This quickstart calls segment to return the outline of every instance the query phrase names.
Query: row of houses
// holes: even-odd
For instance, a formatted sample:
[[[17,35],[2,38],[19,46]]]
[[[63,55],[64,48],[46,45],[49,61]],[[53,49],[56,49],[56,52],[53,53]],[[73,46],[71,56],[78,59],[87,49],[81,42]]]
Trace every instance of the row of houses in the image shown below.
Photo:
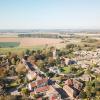
[[[91,70],[92,71],[99,74],[100,72],[100,49],[98,49],[94,51],[81,51],[73,52],[77,55],[76,56],[74,59],[77,63],[77,67],[81,67],[86,69],[89,68],[94,65],[99,66],[95,68],[93,66]]]
[[[45,78],[44,79],[35,81],[31,83],[29,83],[28,88],[29,88],[31,97],[35,94],[43,94],[44,97],[48,97],[49,99],[50,100],[61,100],[60,94],[59,94],[53,86],[48,84],[49,79]]]
[[[26,75],[29,80],[33,80],[35,77],[35,80],[29,83],[28,84],[28,89],[30,92],[30,96],[32,99],[33,95],[38,95],[42,94],[43,96],[41,97],[48,97],[49,99],[50,100],[62,100],[62,96],[60,95],[63,95],[58,92],[60,91],[56,91],[58,90],[56,89],[60,87],[62,92],[62,90],[65,91],[66,95],[68,95],[67,99],[68,97],[69,99],[69,97],[73,99],[77,97],[79,94],[80,90],[81,90],[83,85],[81,84],[83,83],[81,83],[76,80],[71,79],[73,80],[72,81],[70,80],[66,80],[64,85],[63,88],[61,87],[56,83],[55,86],[57,87],[54,87],[54,83],[50,82],[53,81],[53,80],[45,76],[46,77],[43,77],[39,74],[41,73],[40,71],[34,63],[33,62],[32,66],[34,69],[35,70],[31,70],[30,67],[29,67],[24,59],[22,59],[23,63],[25,64],[28,71],[28,73]],[[51,67],[50,66],[49,71],[56,73],[60,74],[58,73],[61,73],[57,71],[59,71],[56,66],[55,67]]]
[[[69,79],[65,81],[65,86],[64,84],[63,88],[66,92],[72,99],[76,98],[79,94],[81,90],[83,87],[83,83],[80,82],[74,79]]]

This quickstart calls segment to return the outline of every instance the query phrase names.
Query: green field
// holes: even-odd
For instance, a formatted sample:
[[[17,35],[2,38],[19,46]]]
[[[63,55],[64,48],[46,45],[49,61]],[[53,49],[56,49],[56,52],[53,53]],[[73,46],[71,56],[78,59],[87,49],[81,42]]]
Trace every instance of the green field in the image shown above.
[[[9,47],[5,48],[7,47],[3,48],[0,48],[0,53],[4,53],[2,54],[9,52],[16,53],[16,54],[20,52],[22,52],[28,49],[31,50],[40,50],[46,47],[42,45],[41,46],[37,46],[27,47],[18,47],[20,46],[16,47],[12,47],[14,48]]]
[[[14,47],[18,47],[20,44],[20,42],[0,42],[0,48],[5,48],[12,47],[10,48]]]

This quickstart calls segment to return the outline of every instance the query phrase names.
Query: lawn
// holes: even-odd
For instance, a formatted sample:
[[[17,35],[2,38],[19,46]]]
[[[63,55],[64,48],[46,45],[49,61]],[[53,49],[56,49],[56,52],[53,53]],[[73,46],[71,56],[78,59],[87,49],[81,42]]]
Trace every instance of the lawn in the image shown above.
[[[60,71],[65,74],[66,74],[71,72],[71,67],[69,66],[67,67],[60,68]]]

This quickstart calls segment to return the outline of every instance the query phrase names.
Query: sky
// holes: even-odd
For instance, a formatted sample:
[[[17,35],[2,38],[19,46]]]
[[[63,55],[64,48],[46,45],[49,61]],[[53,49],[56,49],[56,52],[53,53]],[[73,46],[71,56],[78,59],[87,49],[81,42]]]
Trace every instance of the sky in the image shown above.
[[[100,29],[100,0],[0,0],[0,29]]]

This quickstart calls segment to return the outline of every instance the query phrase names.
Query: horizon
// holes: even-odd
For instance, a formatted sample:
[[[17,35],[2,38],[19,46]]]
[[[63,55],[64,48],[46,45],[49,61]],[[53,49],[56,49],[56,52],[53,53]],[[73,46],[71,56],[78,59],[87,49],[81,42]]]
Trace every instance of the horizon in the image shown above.
[[[100,22],[99,24],[100,18],[100,8],[99,3],[100,5],[100,0],[47,0],[15,0],[2,0],[4,1],[0,1],[0,14],[1,12],[0,19],[0,30],[20,30],[25,29],[30,30],[28,29],[37,30],[41,30],[62,29],[83,29],[81,30],[87,29],[85,30],[90,29],[99,30],[100,28]]]

